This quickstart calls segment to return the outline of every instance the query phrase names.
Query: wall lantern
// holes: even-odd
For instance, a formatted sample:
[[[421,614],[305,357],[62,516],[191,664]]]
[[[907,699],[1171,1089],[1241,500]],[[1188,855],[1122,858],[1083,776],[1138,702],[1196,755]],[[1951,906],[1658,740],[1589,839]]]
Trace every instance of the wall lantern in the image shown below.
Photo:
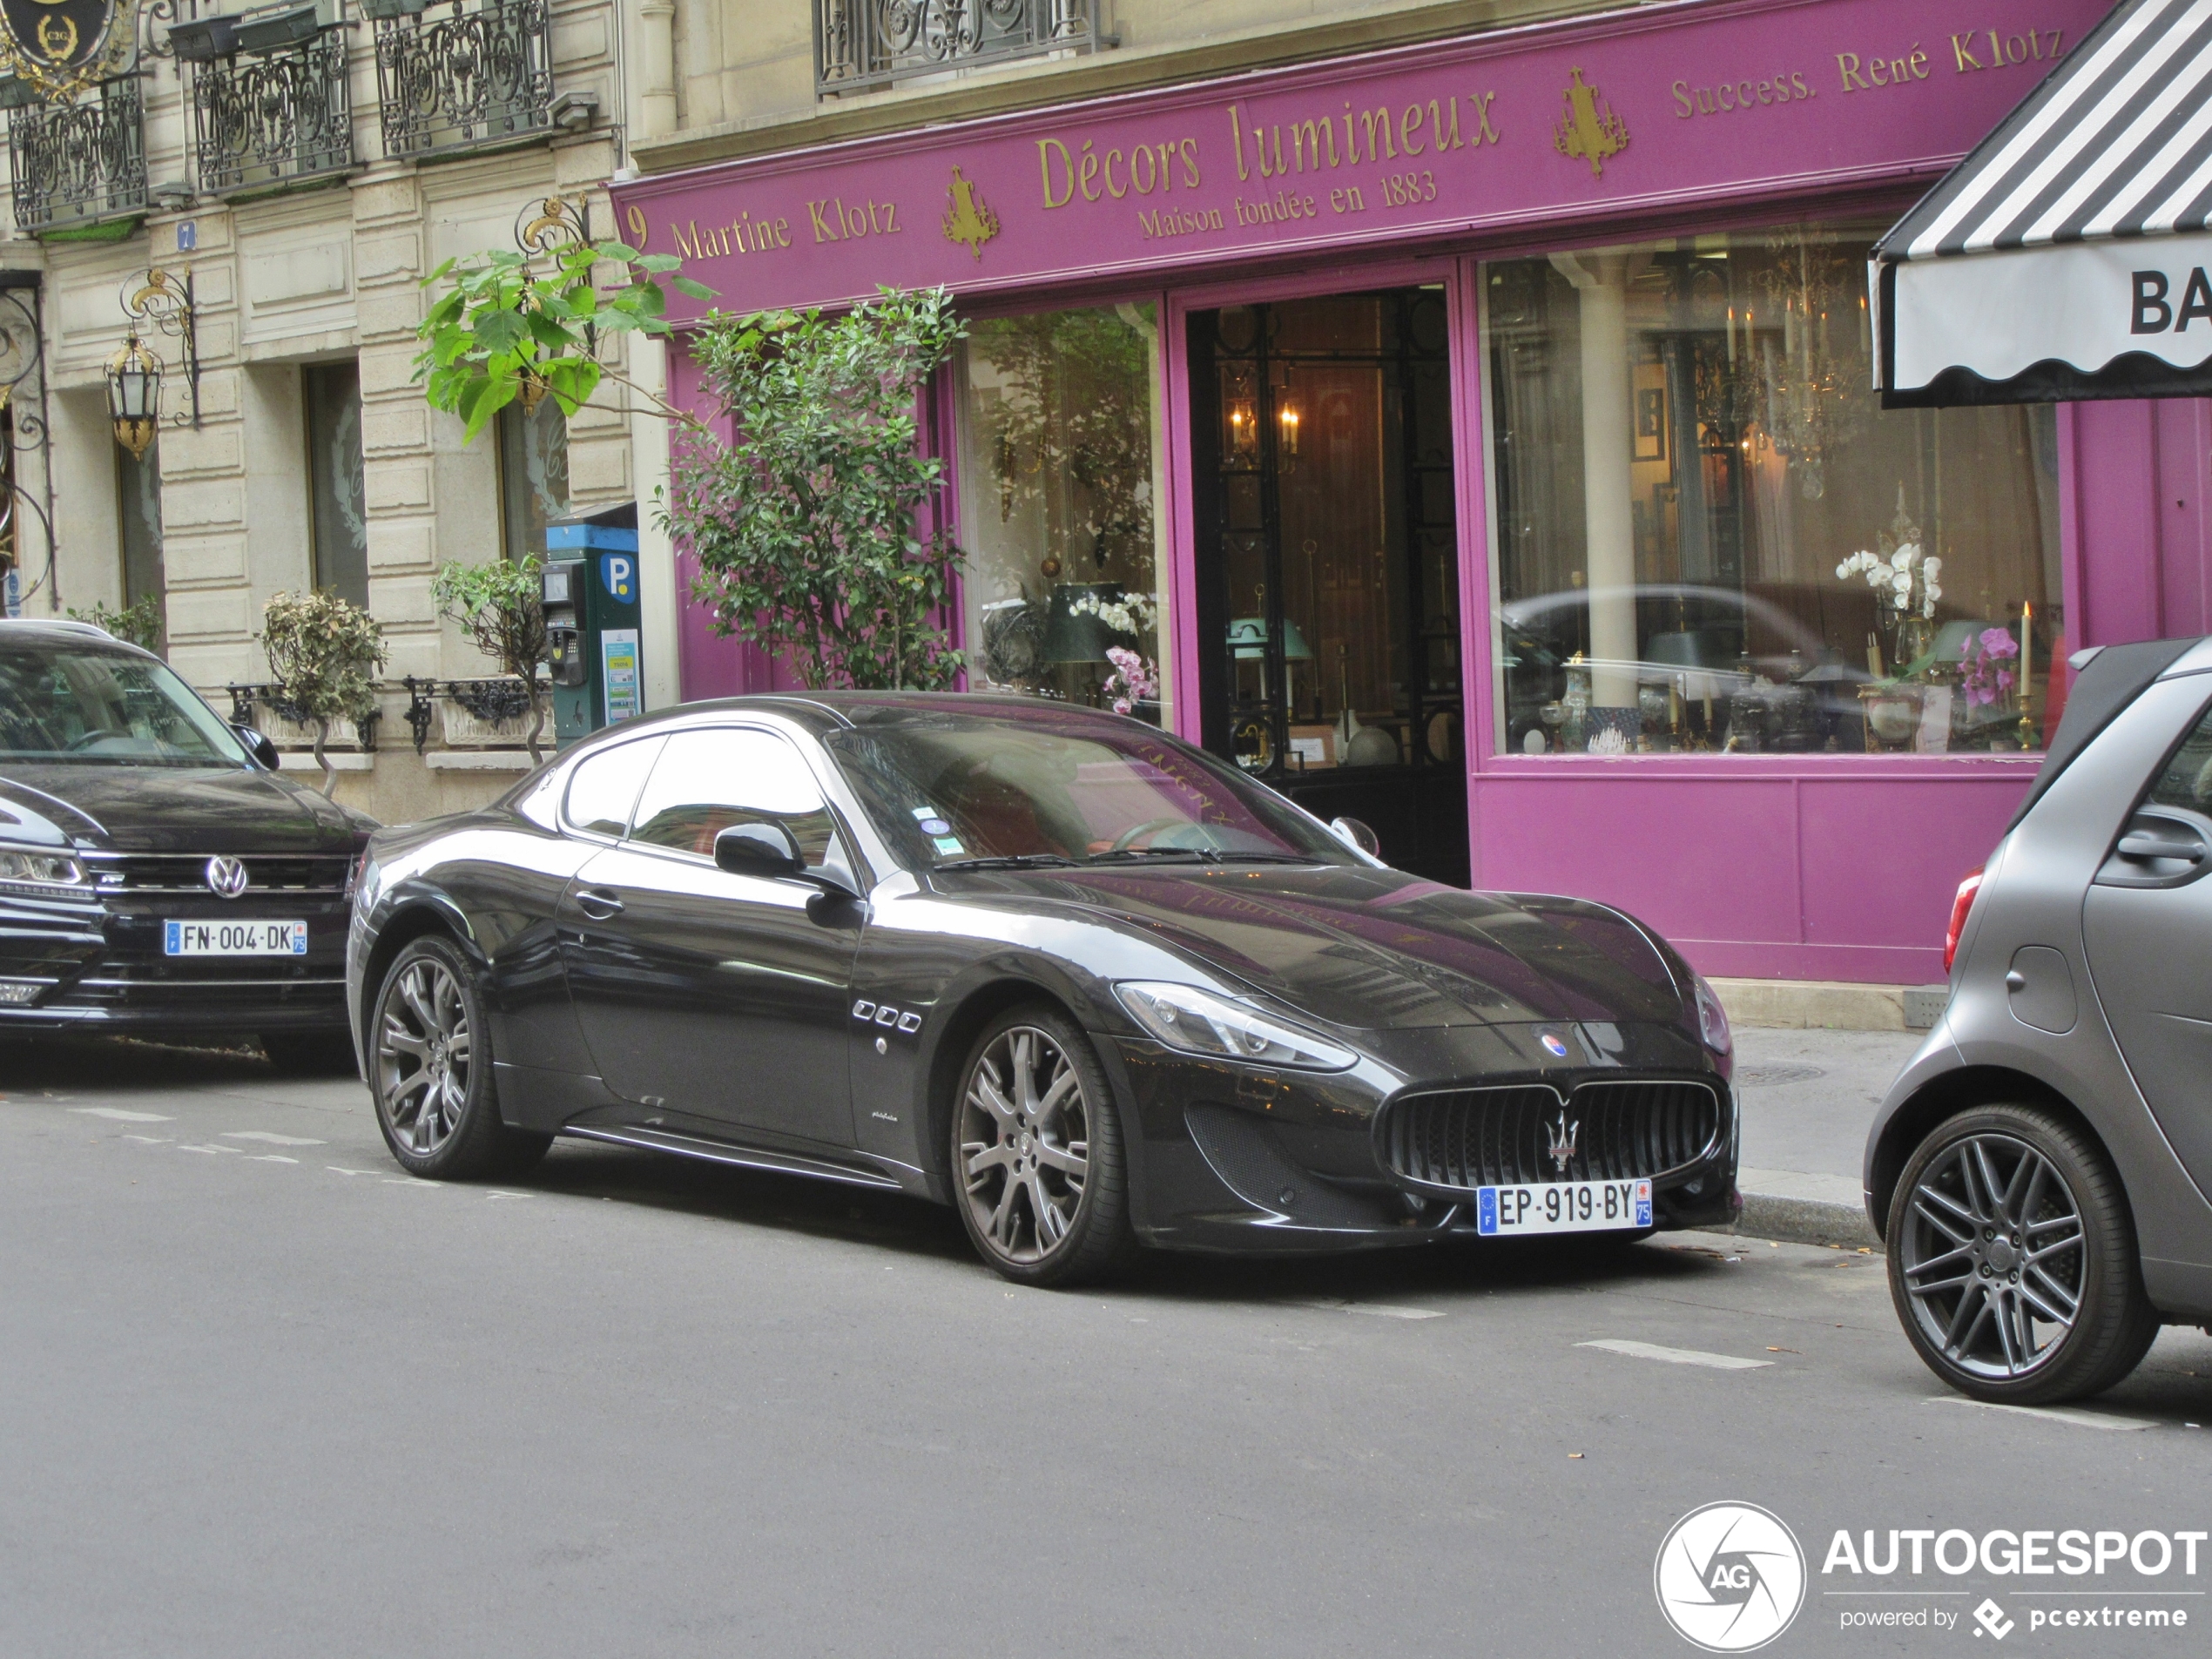
[[[117,441],[136,458],[142,461],[152,441],[158,421],[162,368],[159,361],[138,339],[134,331],[124,347],[109,360],[106,373],[109,408]]]
[[[190,414],[176,416],[179,424],[200,425],[199,380],[192,278],[188,271],[179,277],[163,267],[152,267],[125,280],[118,293],[119,304],[130,326],[129,338],[107,364],[106,377],[110,411],[118,442],[141,460],[152,442],[160,421],[161,360],[140,338],[140,324],[179,340],[190,400]]]

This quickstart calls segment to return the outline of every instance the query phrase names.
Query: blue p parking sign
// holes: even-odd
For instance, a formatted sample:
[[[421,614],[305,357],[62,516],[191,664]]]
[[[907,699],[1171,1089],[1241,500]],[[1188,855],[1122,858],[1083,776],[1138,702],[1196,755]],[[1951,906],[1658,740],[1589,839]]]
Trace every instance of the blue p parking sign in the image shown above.
[[[627,553],[607,553],[600,555],[599,566],[603,587],[615,599],[628,602],[634,598],[634,582],[636,571],[636,556]]]

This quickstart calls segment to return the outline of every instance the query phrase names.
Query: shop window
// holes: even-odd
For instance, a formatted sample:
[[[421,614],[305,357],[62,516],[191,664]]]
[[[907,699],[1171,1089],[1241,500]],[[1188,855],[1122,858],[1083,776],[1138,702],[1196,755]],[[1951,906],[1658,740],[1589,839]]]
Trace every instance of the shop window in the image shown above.
[[[1190,354],[1203,741],[1325,819],[1352,815],[1375,828],[1393,864],[1449,883],[1468,879],[1447,293],[1436,285],[1224,308],[1190,318]]]
[[[150,445],[141,458],[118,445],[115,448],[123,598],[126,609],[152,599],[157,617],[164,618],[163,634],[165,638],[165,594],[158,445]]]
[[[368,599],[367,518],[359,373],[354,362],[309,366],[303,370],[312,501],[314,585],[366,609]]]
[[[1872,384],[1865,271],[1878,226],[1797,226],[1493,263],[1484,270],[1484,354],[1490,419],[1499,743],[1514,752],[1942,752],[2040,749],[2062,704],[2049,679],[2067,650],[2060,604],[2055,417],[2048,406],[1883,412]]]
[[[971,689],[1020,691],[1127,710],[1155,724],[1170,720],[1167,565],[1158,512],[1162,397],[1155,307],[1127,304],[974,322],[961,358],[964,642]]]
[[[512,403],[497,416],[504,550],[510,561],[529,555],[543,560],[547,554],[546,534],[549,524],[569,512],[568,434],[565,419],[555,400],[547,396],[528,412]]]

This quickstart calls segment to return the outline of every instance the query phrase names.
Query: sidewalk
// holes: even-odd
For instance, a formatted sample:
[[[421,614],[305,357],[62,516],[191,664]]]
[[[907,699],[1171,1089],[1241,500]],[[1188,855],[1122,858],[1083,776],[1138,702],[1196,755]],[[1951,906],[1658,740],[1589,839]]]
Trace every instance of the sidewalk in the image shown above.
[[[1745,1204],[1738,1231],[1755,1237],[1855,1248],[1876,1244],[1862,1208],[1861,1165],[1865,1137],[1883,1095],[1927,1035],[1919,1031],[1863,1031],[1737,1026],[1735,1032],[1737,1082],[1743,1120],[1739,1182]]]

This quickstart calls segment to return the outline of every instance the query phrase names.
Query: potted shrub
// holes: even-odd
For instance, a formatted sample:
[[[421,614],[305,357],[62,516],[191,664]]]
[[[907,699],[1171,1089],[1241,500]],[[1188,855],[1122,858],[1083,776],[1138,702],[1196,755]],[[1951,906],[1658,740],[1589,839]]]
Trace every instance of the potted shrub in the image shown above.
[[[534,765],[543,761],[541,740],[545,714],[543,690],[536,671],[549,652],[542,603],[541,560],[527,556],[514,561],[496,560],[480,564],[445,563],[432,581],[432,597],[442,617],[455,623],[483,654],[498,664],[502,673],[516,679],[530,721],[523,738]],[[477,741],[509,735],[500,727],[512,725],[497,703],[479,698],[477,707],[463,704],[459,711],[478,724],[469,738]],[[448,742],[462,726],[451,711],[448,715]]]
[[[334,793],[337,772],[325,754],[332,720],[343,717],[359,722],[376,709],[377,678],[388,657],[380,626],[367,612],[337,596],[322,591],[294,595],[281,591],[273,596],[264,610],[262,631],[257,636],[266,657],[277,698],[314,731],[313,754],[324,772],[323,792]]]

